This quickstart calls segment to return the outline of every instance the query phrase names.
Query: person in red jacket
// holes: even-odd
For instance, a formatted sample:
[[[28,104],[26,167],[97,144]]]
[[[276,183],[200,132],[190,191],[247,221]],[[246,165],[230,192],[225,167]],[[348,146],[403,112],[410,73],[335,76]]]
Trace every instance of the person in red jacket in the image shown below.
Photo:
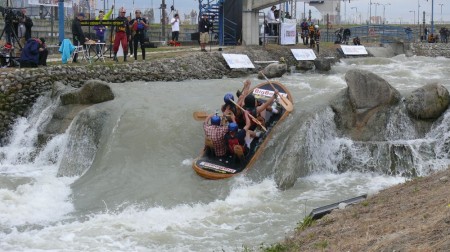
[[[118,62],[117,55],[117,53],[119,49],[120,44],[122,44],[122,46],[124,54],[124,61],[127,61],[128,48],[128,44],[127,31],[129,30],[129,26],[128,22],[127,17],[125,17],[126,12],[125,8],[121,7],[119,10],[119,16],[115,19],[118,20],[123,21],[123,25],[116,26],[116,33],[113,46],[114,58],[115,61]]]

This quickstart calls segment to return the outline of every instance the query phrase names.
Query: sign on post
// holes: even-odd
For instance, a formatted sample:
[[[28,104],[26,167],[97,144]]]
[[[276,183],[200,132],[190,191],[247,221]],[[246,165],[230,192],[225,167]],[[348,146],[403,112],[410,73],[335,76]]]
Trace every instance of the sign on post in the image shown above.
[[[291,51],[293,54],[296,60],[301,61],[311,60],[315,60],[316,58],[316,56],[313,50],[314,49],[291,49]]]
[[[241,54],[227,54],[223,53],[222,55],[230,68],[255,68],[253,64],[247,55]]]
[[[280,37],[280,44],[283,45],[287,45],[292,44],[290,45],[296,44],[296,24],[294,23],[289,23],[285,22],[280,24],[281,28],[279,29],[281,30]]]
[[[341,48],[344,54],[347,55],[368,55],[368,53],[364,46],[358,45],[341,45]]]

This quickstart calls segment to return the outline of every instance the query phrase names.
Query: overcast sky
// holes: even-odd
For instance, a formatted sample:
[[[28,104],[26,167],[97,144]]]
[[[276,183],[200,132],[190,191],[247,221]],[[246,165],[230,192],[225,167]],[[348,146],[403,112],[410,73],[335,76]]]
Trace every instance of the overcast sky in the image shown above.
[[[369,2],[372,1],[372,16],[375,16],[375,11],[377,16],[383,17],[383,8],[385,13],[385,17],[388,23],[417,23],[418,15],[420,11],[420,23],[422,23],[423,15],[424,10],[426,13],[426,23],[430,23],[431,17],[431,5],[432,0],[427,1],[425,0],[349,0],[345,0],[345,2],[341,2],[341,19],[350,22],[359,21],[359,14],[362,21],[367,20],[369,15]],[[162,0],[99,0],[99,8],[103,8],[104,1],[110,6],[115,2],[117,7],[125,6],[130,11],[132,11],[134,2],[134,8],[139,8],[143,9],[152,7],[156,9],[160,7]],[[167,7],[170,12],[170,6],[173,4],[175,8],[182,14],[187,14],[192,10],[198,11],[199,4],[197,0],[165,0]],[[434,19],[435,23],[441,22],[441,8],[442,10],[442,21],[450,21],[450,0],[434,0]],[[306,13],[311,8],[313,18],[320,18],[320,15],[314,7],[309,7],[309,5],[299,1],[297,7],[298,18],[300,18],[305,5]],[[159,12],[155,13],[159,18]],[[333,0],[336,1],[343,1],[341,0]]]

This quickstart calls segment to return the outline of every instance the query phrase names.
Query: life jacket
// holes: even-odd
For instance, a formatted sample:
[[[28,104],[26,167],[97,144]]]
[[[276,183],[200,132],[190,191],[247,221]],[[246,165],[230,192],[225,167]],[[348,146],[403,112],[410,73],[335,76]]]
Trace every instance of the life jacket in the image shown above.
[[[230,134],[228,140],[226,144],[227,144],[228,150],[230,153],[231,154],[235,154],[234,151],[234,146],[239,145],[240,145],[238,138],[236,137],[237,136],[233,137],[232,138]]]
[[[308,30],[308,23],[306,22],[302,22],[301,25],[301,29],[304,30]]]
[[[127,31],[128,21],[126,17],[117,17],[116,20],[124,21],[125,22],[121,25],[116,26],[116,32],[125,32]]]
[[[243,108],[248,111],[250,115],[254,117],[254,118],[258,118],[257,109],[256,107],[250,109],[245,107]],[[256,129],[258,125],[259,124],[255,123],[252,119],[250,119],[251,123],[251,125],[249,129],[252,130]],[[242,129],[245,125],[245,119],[244,121],[244,126],[242,126]]]
[[[233,104],[223,104],[221,110],[223,114],[227,108],[228,107],[235,116],[235,120],[238,125],[239,128],[244,128],[243,127],[242,122],[243,122],[245,126],[245,122],[244,117],[242,111],[237,109],[237,107],[232,105]],[[242,127],[241,126],[242,124]]]
[[[133,24],[133,30],[135,31],[139,31],[144,30],[145,26],[145,25],[140,22],[142,19],[145,23],[145,19],[141,18],[139,18],[134,20],[138,21],[137,22]]]

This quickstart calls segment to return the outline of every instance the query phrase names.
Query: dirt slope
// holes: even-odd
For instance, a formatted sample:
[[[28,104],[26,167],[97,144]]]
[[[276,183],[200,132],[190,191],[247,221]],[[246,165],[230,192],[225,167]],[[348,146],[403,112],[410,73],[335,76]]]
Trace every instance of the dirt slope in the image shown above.
[[[283,242],[274,246],[278,247],[278,251],[450,251],[450,167],[448,169],[423,178],[417,178],[413,180],[384,190],[357,205],[350,206],[342,210],[335,210],[302,231],[298,230],[294,235]]]

